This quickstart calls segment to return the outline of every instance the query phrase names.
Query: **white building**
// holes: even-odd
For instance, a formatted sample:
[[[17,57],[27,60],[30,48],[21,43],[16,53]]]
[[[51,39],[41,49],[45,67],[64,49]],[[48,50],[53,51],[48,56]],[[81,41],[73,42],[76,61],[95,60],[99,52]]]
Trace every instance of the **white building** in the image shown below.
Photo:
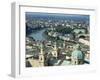
[[[54,47],[52,53],[53,57],[57,58],[58,57],[58,53],[57,49],[58,50],[55,42]]]

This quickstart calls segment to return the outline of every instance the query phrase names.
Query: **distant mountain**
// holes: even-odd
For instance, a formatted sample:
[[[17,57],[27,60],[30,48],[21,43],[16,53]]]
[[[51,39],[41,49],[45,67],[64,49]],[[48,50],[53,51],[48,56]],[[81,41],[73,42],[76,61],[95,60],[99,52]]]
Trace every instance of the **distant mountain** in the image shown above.
[[[64,20],[74,20],[78,21],[82,20],[85,21],[89,21],[89,15],[85,15],[73,14],[68,14],[54,13],[46,13],[32,12],[26,12],[26,20],[39,19],[48,19],[59,20],[63,19]]]

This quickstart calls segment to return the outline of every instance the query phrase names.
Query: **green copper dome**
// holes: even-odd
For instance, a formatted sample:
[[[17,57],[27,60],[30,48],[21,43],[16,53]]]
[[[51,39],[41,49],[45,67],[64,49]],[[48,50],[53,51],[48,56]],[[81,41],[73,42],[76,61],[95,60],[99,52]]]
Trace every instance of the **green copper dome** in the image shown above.
[[[72,52],[72,58],[77,59],[83,59],[83,53],[81,51],[77,50],[76,50]]]

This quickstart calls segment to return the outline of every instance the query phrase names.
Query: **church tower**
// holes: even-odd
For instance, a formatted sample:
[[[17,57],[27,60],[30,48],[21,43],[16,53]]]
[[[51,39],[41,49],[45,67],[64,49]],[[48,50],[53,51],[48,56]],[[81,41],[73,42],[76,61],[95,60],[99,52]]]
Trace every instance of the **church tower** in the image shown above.
[[[53,57],[57,58],[58,56],[58,54],[56,42],[55,41],[54,47],[52,52],[53,56]]]
[[[41,44],[41,49],[39,55],[39,62],[40,66],[44,66],[44,53],[43,48],[43,44]]]
[[[63,46],[63,48],[66,48],[66,44],[64,39]]]

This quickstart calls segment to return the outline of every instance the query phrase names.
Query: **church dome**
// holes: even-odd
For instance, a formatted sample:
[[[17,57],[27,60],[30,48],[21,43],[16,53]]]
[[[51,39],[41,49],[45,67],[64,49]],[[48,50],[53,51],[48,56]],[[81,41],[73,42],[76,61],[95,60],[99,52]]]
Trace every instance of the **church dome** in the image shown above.
[[[77,59],[83,59],[83,53],[81,51],[77,50],[76,50],[72,52],[72,58]]]
[[[82,51],[80,49],[80,45],[78,44],[74,47],[75,49],[72,53],[72,58],[77,59],[83,59],[84,56],[83,55]]]

